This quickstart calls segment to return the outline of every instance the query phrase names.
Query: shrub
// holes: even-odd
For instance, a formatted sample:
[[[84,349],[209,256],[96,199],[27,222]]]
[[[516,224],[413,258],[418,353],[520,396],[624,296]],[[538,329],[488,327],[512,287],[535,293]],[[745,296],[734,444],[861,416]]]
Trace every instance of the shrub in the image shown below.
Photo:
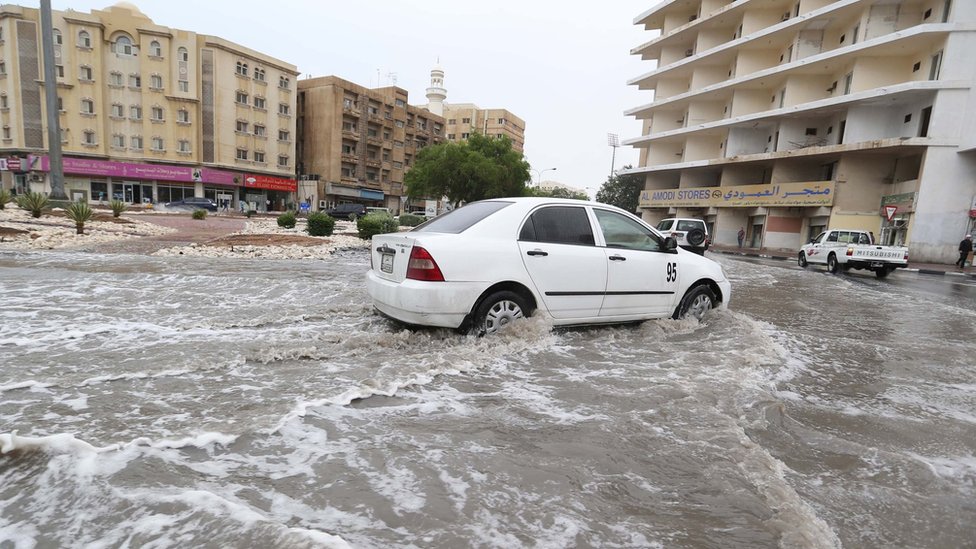
[[[3,210],[5,208],[5,204],[11,201],[11,194],[9,190],[5,189],[0,189],[0,210]]]
[[[87,202],[75,202],[66,207],[66,217],[76,223],[76,234],[84,234],[84,226],[86,222],[92,219],[94,212],[88,204]]]
[[[296,225],[297,220],[296,215],[293,211],[287,211],[277,217],[277,222],[278,226],[284,228],[289,229],[293,229]]]
[[[121,200],[115,199],[110,202],[110,207],[113,213],[113,217],[118,218],[122,213],[128,209],[128,204]]]
[[[333,234],[335,223],[335,219],[325,213],[319,212],[313,212],[308,216],[307,223],[307,232],[312,236],[329,236]]]
[[[192,214],[192,218],[196,220],[202,220],[206,219],[207,215],[207,210],[201,209],[195,209]]]
[[[371,239],[374,235],[388,233],[397,232],[399,227],[398,223],[391,215],[383,213],[372,213],[361,217],[356,221],[359,237],[365,240]]]
[[[42,193],[28,192],[17,196],[17,205],[21,208],[30,212],[34,218],[40,218],[43,211],[49,209],[50,205],[48,197]]]
[[[418,225],[427,220],[424,217],[413,214],[403,214],[399,216],[399,225],[413,227]]]

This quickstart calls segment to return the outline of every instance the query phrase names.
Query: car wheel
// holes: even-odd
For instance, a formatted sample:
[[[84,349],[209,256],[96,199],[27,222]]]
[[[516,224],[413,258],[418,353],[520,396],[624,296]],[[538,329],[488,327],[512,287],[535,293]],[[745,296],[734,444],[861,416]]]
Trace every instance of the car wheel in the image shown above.
[[[714,307],[717,301],[716,297],[712,290],[706,285],[699,285],[690,289],[682,299],[672,316],[673,319],[681,319],[691,316],[699,320],[703,317],[706,312]]]
[[[893,270],[887,267],[882,267],[875,270],[876,277],[880,279],[886,278]]]
[[[476,307],[472,321],[471,333],[480,336],[492,334],[504,329],[514,321],[531,315],[526,300],[518,294],[510,291],[499,291],[488,296]]]
[[[832,274],[837,274],[839,270],[839,265],[836,258],[835,254],[831,253],[828,257],[827,263],[827,267],[828,271]]]
[[[705,241],[706,236],[704,230],[696,228],[691,230],[687,232],[686,237],[686,241],[692,246],[697,247],[702,245]]]
[[[801,251],[798,256],[798,266],[802,268],[806,268],[809,264],[806,258],[805,253]]]

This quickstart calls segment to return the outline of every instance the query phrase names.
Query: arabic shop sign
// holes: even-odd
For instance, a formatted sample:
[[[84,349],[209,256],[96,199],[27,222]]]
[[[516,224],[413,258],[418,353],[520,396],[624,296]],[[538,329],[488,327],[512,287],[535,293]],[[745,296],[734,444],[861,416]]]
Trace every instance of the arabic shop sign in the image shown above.
[[[831,181],[809,182],[752,185],[740,185],[729,187],[707,187],[653,190],[642,190],[639,206],[647,208],[666,207],[779,207],[832,206],[835,192],[835,184],[832,180]]]

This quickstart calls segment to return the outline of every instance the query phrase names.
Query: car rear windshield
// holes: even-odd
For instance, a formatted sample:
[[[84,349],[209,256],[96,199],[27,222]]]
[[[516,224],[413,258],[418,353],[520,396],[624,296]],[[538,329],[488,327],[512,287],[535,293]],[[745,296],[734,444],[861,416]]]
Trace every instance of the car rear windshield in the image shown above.
[[[690,231],[696,229],[701,229],[704,227],[704,223],[701,221],[695,221],[683,220],[678,222],[677,231]]]
[[[482,202],[475,202],[441,215],[416,227],[413,231],[418,232],[432,232],[457,234],[462,232],[494,213],[512,204],[512,202],[494,201],[484,201]]]

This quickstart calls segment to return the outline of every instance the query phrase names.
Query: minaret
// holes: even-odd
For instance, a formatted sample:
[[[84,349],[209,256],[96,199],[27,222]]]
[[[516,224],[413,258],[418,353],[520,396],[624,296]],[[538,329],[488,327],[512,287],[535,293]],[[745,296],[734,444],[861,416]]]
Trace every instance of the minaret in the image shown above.
[[[426,96],[428,100],[428,111],[439,116],[443,116],[443,103],[446,98],[447,92],[444,87],[444,70],[438,65],[431,70],[431,82],[426,91]]]

